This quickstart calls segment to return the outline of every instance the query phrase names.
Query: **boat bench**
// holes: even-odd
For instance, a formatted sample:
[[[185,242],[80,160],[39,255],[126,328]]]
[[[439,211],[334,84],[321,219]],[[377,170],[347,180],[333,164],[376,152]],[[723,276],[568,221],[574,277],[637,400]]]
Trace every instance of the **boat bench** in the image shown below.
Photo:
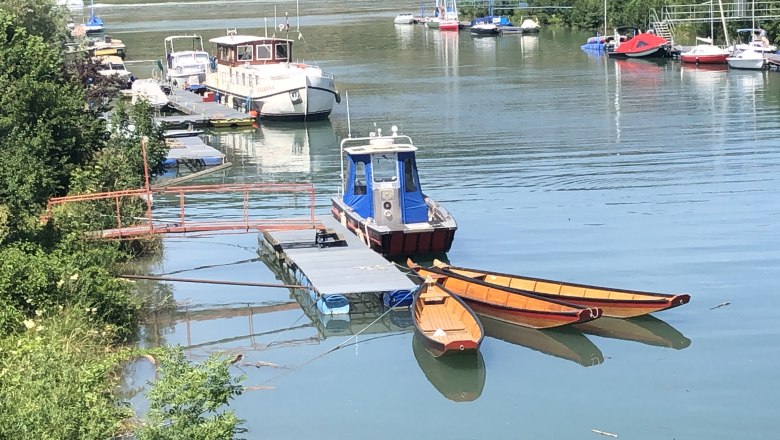
[[[420,324],[422,330],[427,333],[432,333],[439,329],[447,333],[454,332],[465,331],[465,329],[460,322],[455,322],[447,315],[446,311],[440,309],[432,310],[428,309],[426,312],[428,319],[424,322]]]

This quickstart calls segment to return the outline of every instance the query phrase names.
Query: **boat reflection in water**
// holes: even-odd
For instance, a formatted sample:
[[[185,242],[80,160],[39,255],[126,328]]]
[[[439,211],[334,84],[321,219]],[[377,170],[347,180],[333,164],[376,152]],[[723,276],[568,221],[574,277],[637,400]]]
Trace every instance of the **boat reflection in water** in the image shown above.
[[[637,317],[625,319],[602,317],[596,320],[572,326],[584,333],[603,337],[638,342],[653,346],[666,347],[680,350],[689,346],[692,341],[669,324],[651,315],[645,315]]]
[[[333,126],[329,120],[303,123],[288,123],[278,122],[261,124],[257,129],[237,130],[233,129],[216,131],[211,136],[217,139],[211,145],[221,145],[227,161],[237,166],[255,166],[259,172],[274,173],[309,173],[318,169],[317,158],[332,156],[338,149],[338,140]]]
[[[415,335],[412,339],[412,345],[414,356],[427,379],[445,398],[457,402],[463,402],[474,401],[480,397],[485,384],[486,372],[483,358],[480,352],[436,358],[429,353],[420,339]]]
[[[481,320],[487,336],[502,340],[509,343],[522,346],[556,357],[572,361],[586,367],[601,364],[604,360],[603,354],[593,342],[580,332],[569,327],[564,327],[540,330],[514,325],[487,317],[481,316]]]

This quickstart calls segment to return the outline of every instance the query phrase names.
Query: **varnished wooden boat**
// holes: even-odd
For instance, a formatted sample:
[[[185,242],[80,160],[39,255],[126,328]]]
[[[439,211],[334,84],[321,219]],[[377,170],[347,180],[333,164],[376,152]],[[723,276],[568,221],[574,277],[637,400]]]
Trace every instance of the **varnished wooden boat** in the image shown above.
[[[478,314],[502,321],[531,328],[550,328],[570,324],[587,322],[600,317],[602,313],[600,309],[586,307],[538,297],[523,291],[489,284],[485,282],[452,272],[443,270],[435,267],[424,268],[407,259],[407,265],[422,278],[431,278],[461,298]]]
[[[446,275],[456,274],[502,287],[508,287],[528,292],[543,298],[553,299],[587,307],[597,307],[603,310],[604,316],[620,318],[634,317],[672,308],[688,303],[690,299],[689,294],[668,294],[602,287],[514,275],[453,266],[434,259],[434,265]]]
[[[414,319],[415,329],[426,348],[433,356],[437,357],[448,354],[477,351],[484,337],[484,331],[481,323],[474,312],[462,300],[442,286],[431,280],[426,280],[415,293],[413,306],[411,312]]]

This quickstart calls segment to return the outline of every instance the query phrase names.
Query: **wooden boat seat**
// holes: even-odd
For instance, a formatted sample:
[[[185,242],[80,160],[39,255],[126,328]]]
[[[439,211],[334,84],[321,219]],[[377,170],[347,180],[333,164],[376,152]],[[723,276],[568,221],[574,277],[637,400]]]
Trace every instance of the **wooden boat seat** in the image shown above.
[[[425,304],[442,304],[444,303],[446,298],[442,296],[431,296],[427,297],[422,298]]]

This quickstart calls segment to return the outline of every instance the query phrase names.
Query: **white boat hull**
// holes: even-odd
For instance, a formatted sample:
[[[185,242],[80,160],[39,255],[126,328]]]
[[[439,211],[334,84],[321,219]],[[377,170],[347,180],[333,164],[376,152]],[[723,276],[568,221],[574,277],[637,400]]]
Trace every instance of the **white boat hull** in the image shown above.
[[[760,70],[764,68],[765,60],[763,59],[747,59],[731,58],[727,58],[727,62],[729,67],[738,69],[753,70]]]
[[[229,106],[247,111],[256,111],[260,119],[289,120],[314,120],[327,118],[332,110],[334,103],[340,100],[331,76],[323,76],[320,68],[293,63],[274,65],[259,69],[251,68],[221,69],[217,72],[207,74],[205,84],[207,88],[219,94],[220,100]],[[253,78],[250,86],[247,76]],[[239,78],[240,83],[236,83],[235,78]]]

